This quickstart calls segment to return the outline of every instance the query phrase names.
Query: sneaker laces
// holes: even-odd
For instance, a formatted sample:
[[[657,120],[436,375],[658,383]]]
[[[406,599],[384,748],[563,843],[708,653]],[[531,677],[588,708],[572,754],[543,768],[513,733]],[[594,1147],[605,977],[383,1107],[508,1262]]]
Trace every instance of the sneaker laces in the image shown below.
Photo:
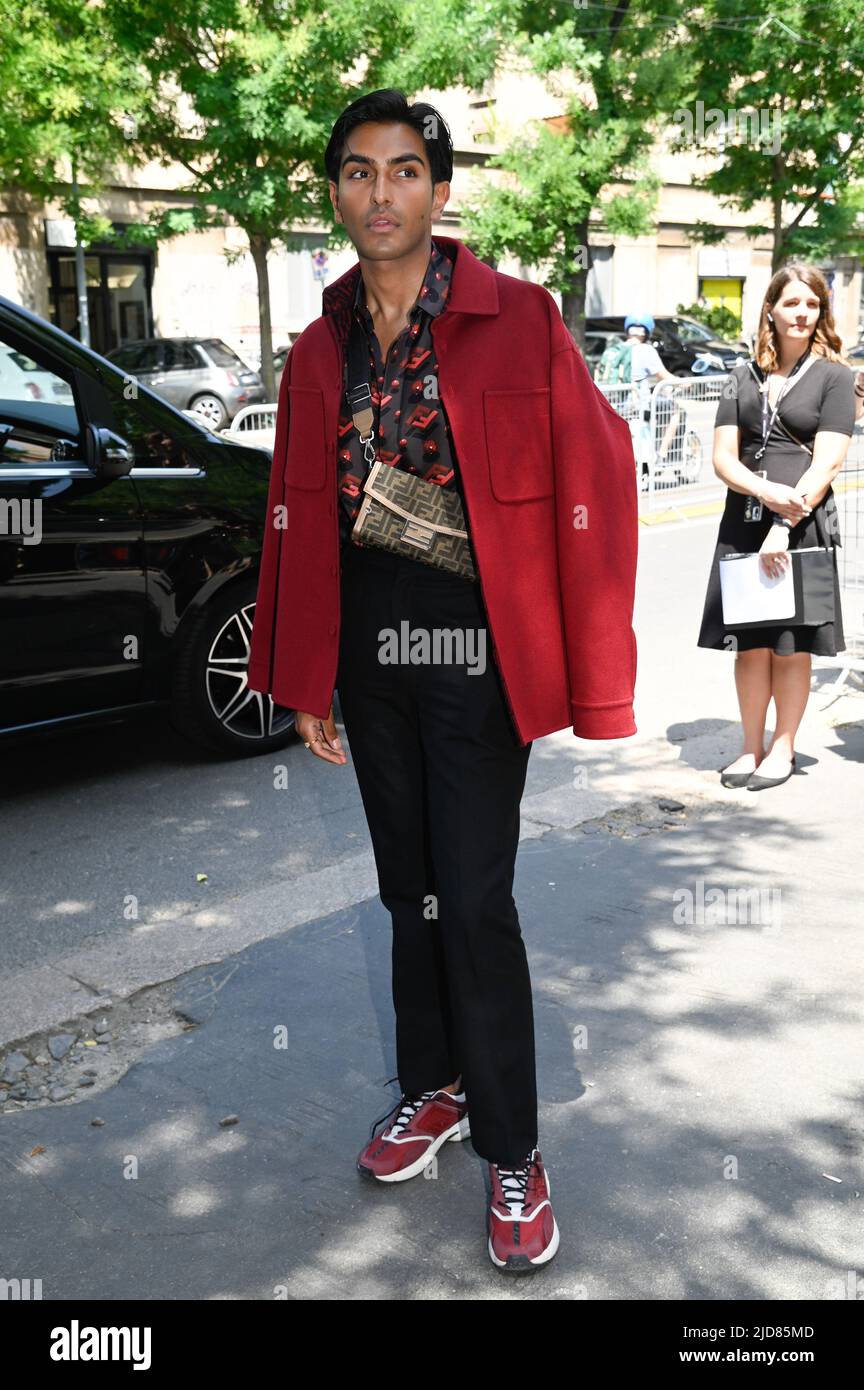
[[[527,1203],[527,1188],[532,1169],[539,1171],[538,1160],[534,1157],[535,1147],[524,1164],[513,1168],[494,1165],[497,1170],[504,1201],[512,1216],[521,1216]]]
[[[377,1126],[396,1112],[397,1116],[393,1123],[390,1137],[396,1136],[408,1125],[422,1105],[438,1092],[427,1091],[418,1096],[410,1097],[403,1091],[398,1102],[373,1123],[370,1130],[370,1142],[373,1137]],[[393,1081],[398,1081],[398,1077],[394,1077],[384,1084],[389,1085]]]

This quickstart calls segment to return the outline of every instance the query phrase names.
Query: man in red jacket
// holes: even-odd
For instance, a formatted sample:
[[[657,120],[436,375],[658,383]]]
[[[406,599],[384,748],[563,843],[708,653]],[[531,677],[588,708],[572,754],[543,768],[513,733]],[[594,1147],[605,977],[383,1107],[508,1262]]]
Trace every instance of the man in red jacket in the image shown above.
[[[347,761],[333,720],[332,693],[337,688],[373,846],[381,899],[393,919],[392,973],[400,1101],[373,1125],[357,1166],[370,1179],[398,1183],[424,1171],[445,1142],[467,1137],[489,1166],[488,1254],[502,1272],[530,1272],[554,1257],[559,1240],[538,1140],[533,1014],[527,957],[512,892],[521,800],[533,738],[569,726],[581,738],[612,739],[632,735],[636,655],[632,618],[637,542],[637,487],[629,428],[597,391],[550,294],[539,285],[497,273],[454,239],[431,234],[451,191],[452,143],[440,113],[395,91],[380,91],[354,101],[335,124],[325,155],[333,212],[356,248],[360,262],[324,291],[323,312],[295,342],[283,372],[248,684],[297,712],[296,727],[310,753],[334,764]],[[478,581],[357,539],[353,532],[368,469],[345,391],[346,343],[361,326],[373,406],[376,458],[460,496]],[[461,635],[464,660],[429,659],[440,633]]]

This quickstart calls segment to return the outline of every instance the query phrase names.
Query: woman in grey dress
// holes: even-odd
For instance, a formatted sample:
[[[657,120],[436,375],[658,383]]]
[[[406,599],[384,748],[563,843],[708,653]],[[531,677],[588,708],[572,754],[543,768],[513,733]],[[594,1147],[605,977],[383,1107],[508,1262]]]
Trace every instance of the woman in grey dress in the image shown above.
[[[728,488],[708,583],[698,645],[735,651],[735,677],[742,724],[742,753],[720,773],[723,784],[757,790],[784,783],[795,769],[794,740],[809,698],[812,654],[833,655],[845,649],[839,589],[835,575],[835,621],[819,626],[783,626],[736,630],[723,624],[719,569],[721,554],[759,551],[765,573],[776,576],[790,563],[788,549],[841,544],[832,481],[842,467],[861,403],[853,392],[854,376],[843,358],[831,311],[827,284],[816,269],[790,264],[772,277],[762,304],[754,363],[736,366],[718,407],[714,436],[714,470]],[[767,751],[764,747],[765,719],[772,696],[775,704],[775,731]]]

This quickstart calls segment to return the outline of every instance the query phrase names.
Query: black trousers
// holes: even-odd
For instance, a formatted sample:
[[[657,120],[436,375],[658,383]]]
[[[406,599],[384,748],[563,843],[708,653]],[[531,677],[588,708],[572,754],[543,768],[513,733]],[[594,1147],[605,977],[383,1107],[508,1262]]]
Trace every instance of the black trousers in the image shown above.
[[[488,1161],[510,1166],[522,1162],[538,1142],[534,1027],[530,974],[512,888],[520,822],[519,809],[532,745],[520,746],[494,659],[480,584],[371,547],[361,549],[349,541],[343,548],[338,696],[375,855],[381,901],[392,916],[392,975],[398,1079],[408,1095],[449,1085],[462,1075],[475,1151]],[[465,638],[464,650],[435,648],[433,638],[444,629]],[[427,634],[430,646],[421,661],[405,660],[416,634]],[[403,643],[384,659],[388,631]]]

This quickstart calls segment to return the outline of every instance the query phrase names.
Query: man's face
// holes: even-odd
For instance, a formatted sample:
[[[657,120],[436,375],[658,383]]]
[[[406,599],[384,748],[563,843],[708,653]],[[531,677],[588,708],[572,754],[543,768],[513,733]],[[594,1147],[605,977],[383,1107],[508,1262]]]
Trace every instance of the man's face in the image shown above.
[[[433,189],[427,144],[422,135],[406,124],[368,122],[358,126],[350,133],[343,148],[338,185],[329,181],[330,196],[337,222],[342,222],[360,257],[382,261],[399,259],[427,242],[431,234],[433,219],[437,218],[449,198],[450,186],[448,181],[437,183]]]

